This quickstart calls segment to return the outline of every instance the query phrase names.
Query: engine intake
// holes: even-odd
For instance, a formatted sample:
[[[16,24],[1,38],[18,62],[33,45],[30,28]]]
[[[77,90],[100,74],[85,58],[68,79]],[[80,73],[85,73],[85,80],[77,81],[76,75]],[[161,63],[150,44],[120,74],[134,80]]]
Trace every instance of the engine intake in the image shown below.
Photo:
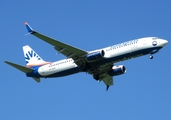
[[[113,65],[112,70],[108,71],[108,74],[111,76],[115,76],[123,74],[126,72],[126,67],[122,65],[118,65],[120,66],[114,66]]]
[[[104,58],[105,53],[104,50],[100,50],[102,51],[98,51],[87,54],[86,58],[88,62],[91,62],[99,60],[103,58]]]

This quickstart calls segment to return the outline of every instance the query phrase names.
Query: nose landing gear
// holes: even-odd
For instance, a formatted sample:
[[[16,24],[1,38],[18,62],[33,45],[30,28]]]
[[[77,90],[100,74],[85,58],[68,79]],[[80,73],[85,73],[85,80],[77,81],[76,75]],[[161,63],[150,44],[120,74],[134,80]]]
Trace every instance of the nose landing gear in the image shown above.
[[[159,50],[157,49],[155,49],[151,51],[150,54],[150,59],[153,59],[153,54],[157,53]]]
[[[153,59],[153,57],[154,56],[150,55],[150,59]]]

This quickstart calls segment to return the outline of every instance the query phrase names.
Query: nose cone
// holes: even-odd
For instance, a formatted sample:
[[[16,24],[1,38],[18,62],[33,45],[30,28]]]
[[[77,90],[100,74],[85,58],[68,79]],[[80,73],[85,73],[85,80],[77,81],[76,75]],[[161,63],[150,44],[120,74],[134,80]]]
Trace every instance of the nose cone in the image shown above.
[[[161,39],[160,42],[161,46],[163,47],[169,42],[167,40]]]

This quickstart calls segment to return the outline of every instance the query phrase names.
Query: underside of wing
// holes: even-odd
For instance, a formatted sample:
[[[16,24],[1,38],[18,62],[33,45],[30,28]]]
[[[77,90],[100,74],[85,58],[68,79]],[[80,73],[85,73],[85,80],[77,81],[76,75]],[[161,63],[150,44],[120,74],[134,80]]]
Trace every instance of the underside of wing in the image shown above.
[[[97,74],[99,74],[99,78],[101,82],[102,80],[104,82],[106,86],[106,90],[108,90],[110,86],[114,85],[114,79],[112,75],[109,75],[109,71],[111,71],[113,66],[114,66],[114,63],[109,63],[111,64],[107,64],[99,67],[98,73],[94,73]]]
[[[114,84],[114,81],[112,76],[105,74],[107,75],[104,75],[101,79],[102,81],[103,79],[103,81],[106,85],[106,89],[107,91],[109,87]]]
[[[70,58],[74,59],[75,63],[78,65],[83,64],[81,63],[85,60],[83,59],[87,53],[87,51],[82,50],[78,48],[72,46],[64,43],[58,40],[53,39],[49,37],[39,33],[33,30],[28,24],[29,23],[25,23],[26,27],[28,31],[28,32],[37,37],[50,44],[59,52],[57,53],[62,53],[64,55],[68,58]]]

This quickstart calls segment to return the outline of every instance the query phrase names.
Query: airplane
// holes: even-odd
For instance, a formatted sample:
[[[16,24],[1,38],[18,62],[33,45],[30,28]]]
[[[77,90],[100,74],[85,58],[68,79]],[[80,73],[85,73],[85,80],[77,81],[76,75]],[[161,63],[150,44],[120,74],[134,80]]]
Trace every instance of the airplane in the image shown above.
[[[157,53],[160,49],[164,47],[168,42],[167,40],[156,37],[146,37],[132,40],[107,47],[106,48],[98,49],[92,51],[88,51],[80,49],[49,37],[37,32],[37,31],[33,30],[27,22],[24,22],[25,25],[29,34],[31,34],[37,37],[53,46],[58,53],[58,54],[62,54],[67,57],[65,59],[53,62],[47,62],[42,59],[31,47],[27,45],[23,46],[23,50],[25,58],[26,63],[26,67],[18,64],[7,61],[3,61],[6,63],[25,73],[27,77],[31,77],[38,82],[40,82],[40,78],[48,78],[61,77],[81,72],[85,72],[93,76],[94,79],[98,81],[103,81],[106,85],[106,90],[108,90],[110,86],[114,84],[113,76],[117,76],[126,73],[126,67],[123,65],[114,65],[119,62],[120,62],[134,58],[140,57],[148,54],[150,55],[150,59],[153,59],[153,54]]]

